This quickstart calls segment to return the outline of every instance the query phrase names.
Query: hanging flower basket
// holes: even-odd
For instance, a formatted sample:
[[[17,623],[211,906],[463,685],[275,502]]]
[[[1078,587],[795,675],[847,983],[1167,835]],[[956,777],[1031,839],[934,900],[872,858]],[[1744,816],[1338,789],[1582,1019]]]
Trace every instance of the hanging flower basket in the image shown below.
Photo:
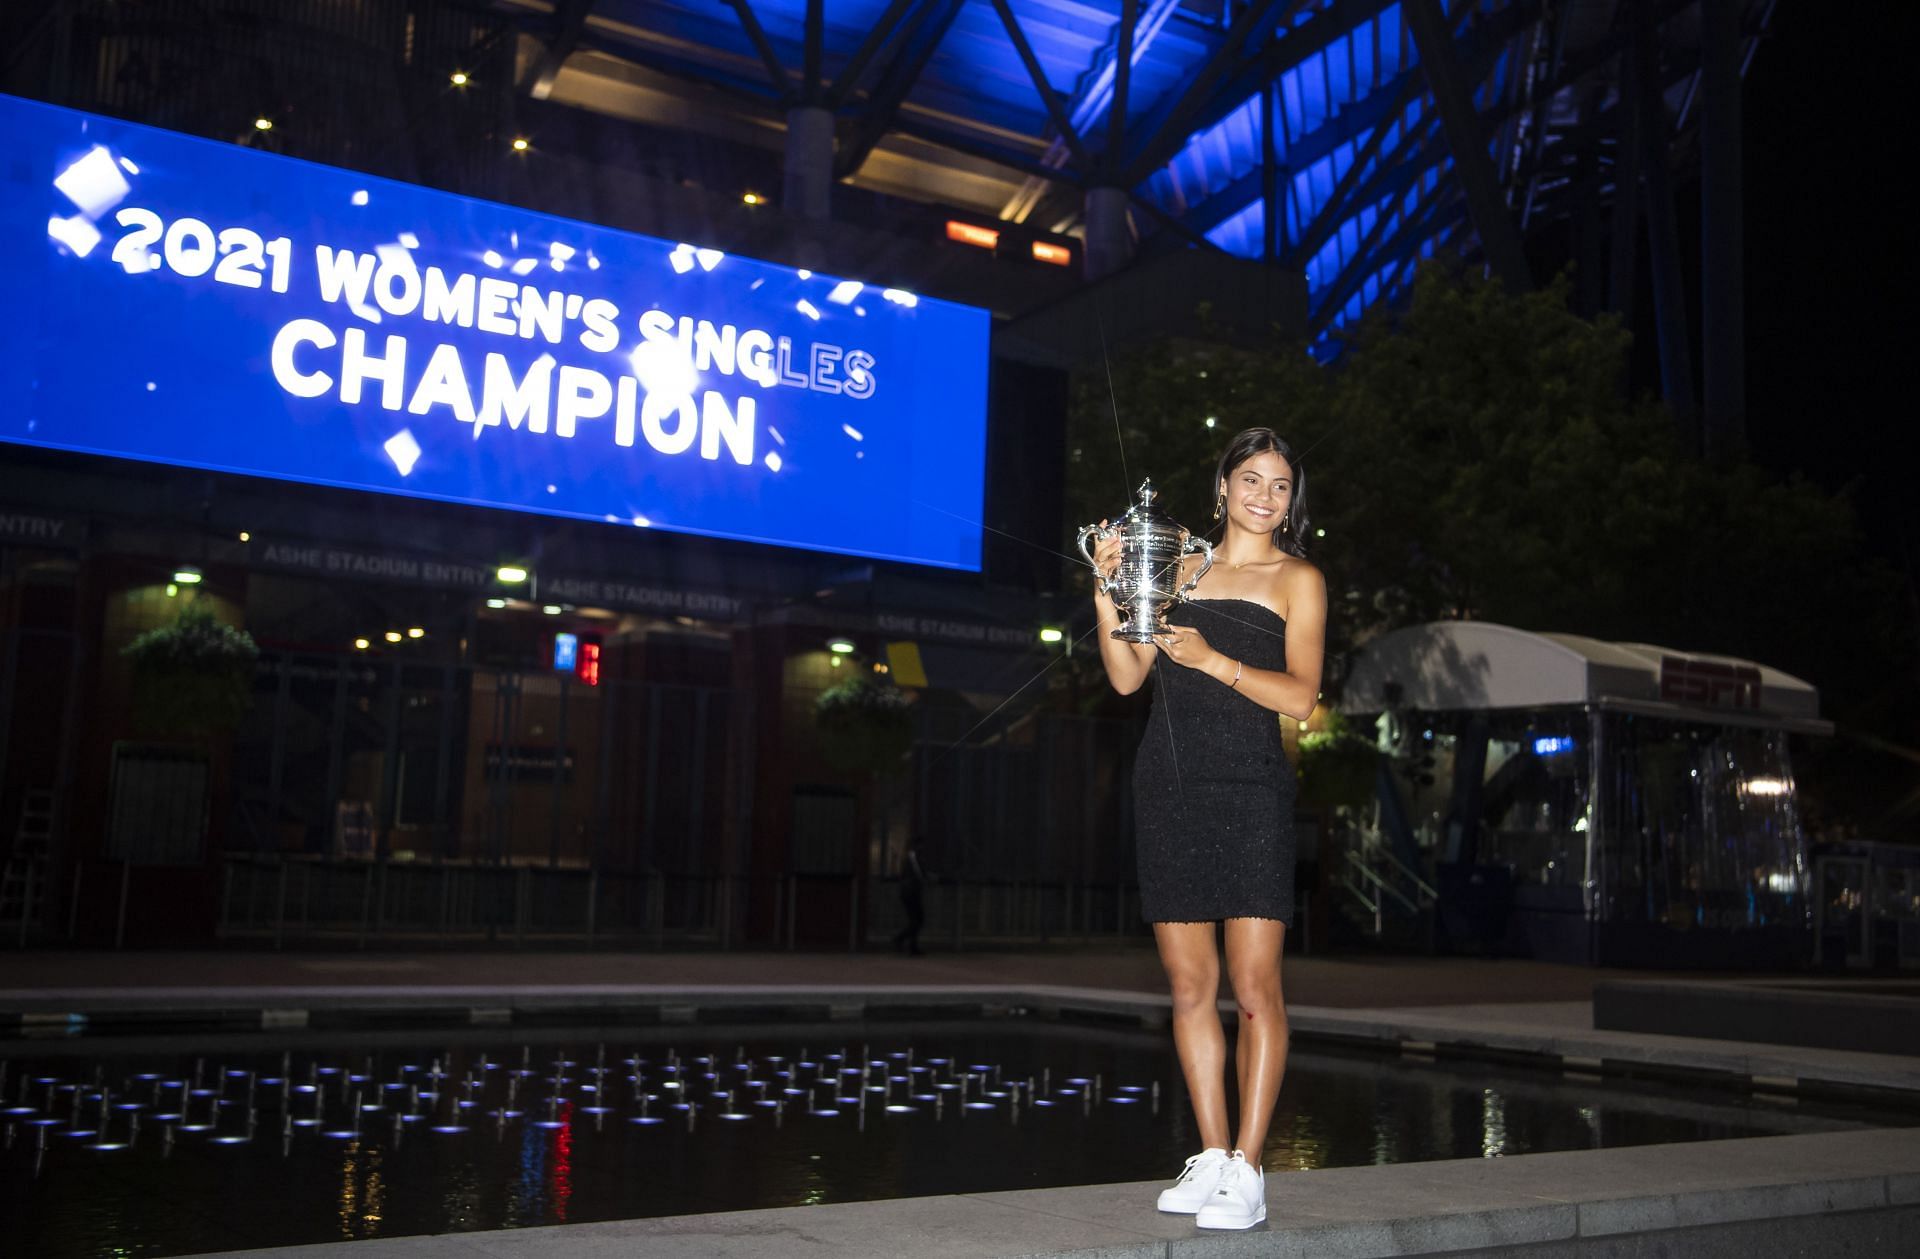
[[[897,770],[912,748],[915,727],[911,698],[897,687],[858,677],[821,693],[814,705],[815,726],[821,737],[821,750],[830,764],[839,769],[885,775]]]
[[[149,735],[203,736],[230,730],[240,721],[251,701],[252,679],[258,648],[248,633],[217,621],[209,611],[189,605],[172,624],[144,632],[121,651],[132,665],[133,712],[136,728]]]

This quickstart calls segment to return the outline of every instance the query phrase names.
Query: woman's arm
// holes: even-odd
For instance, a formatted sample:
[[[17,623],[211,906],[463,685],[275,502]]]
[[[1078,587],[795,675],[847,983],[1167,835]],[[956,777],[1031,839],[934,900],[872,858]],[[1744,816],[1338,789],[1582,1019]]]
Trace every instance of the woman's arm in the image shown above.
[[[1122,695],[1132,694],[1143,685],[1153,666],[1156,649],[1150,645],[1134,643],[1112,637],[1112,632],[1121,625],[1117,608],[1110,596],[1096,583],[1094,594],[1096,617],[1096,633],[1103,663],[1111,685]],[[1097,575],[1109,578],[1120,564],[1121,540],[1116,536],[1102,541],[1095,549],[1094,558]]]

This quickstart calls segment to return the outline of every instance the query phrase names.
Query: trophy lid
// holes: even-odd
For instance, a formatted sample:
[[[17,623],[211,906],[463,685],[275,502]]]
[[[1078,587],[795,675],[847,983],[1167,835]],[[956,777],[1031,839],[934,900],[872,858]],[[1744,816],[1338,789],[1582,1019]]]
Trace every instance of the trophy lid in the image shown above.
[[[1160,508],[1156,501],[1158,494],[1150,478],[1142,481],[1135,494],[1136,501],[1129,507],[1120,523],[1130,526],[1137,532],[1172,535],[1184,535],[1185,529]]]

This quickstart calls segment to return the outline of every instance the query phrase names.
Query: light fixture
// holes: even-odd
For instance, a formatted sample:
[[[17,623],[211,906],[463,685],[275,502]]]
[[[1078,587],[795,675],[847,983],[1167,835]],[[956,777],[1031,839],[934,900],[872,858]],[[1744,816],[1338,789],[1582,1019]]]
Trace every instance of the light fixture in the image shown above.
[[[505,565],[497,568],[496,579],[503,584],[516,584],[525,581],[529,574],[524,567]]]
[[[754,192],[750,191],[743,194],[743,204],[751,206],[759,205],[764,203],[764,198]]]
[[[451,84],[457,87],[463,87],[467,85],[469,81],[469,77],[465,72],[456,70],[450,77]]]
[[[830,658],[830,666],[834,668],[840,668],[843,664],[843,659],[840,655],[835,655]]]
[[[1071,251],[1066,247],[1043,241],[1033,241],[1031,247],[1033,256],[1036,260],[1054,265],[1065,266],[1071,263]]]
[[[545,604],[542,609],[543,613],[547,615],[554,616],[560,615],[563,610],[560,605],[550,604]]]
[[[852,641],[842,638],[838,638],[828,641],[828,650],[837,656],[852,653],[855,649],[855,645]]]
[[[397,643],[401,642],[403,637],[399,631],[394,630],[390,630],[384,633],[385,640],[390,643]]]
[[[249,542],[251,536],[249,532],[244,530],[239,532],[238,538],[242,543]]]
[[[183,585],[192,585],[201,583],[204,579],[201,570],[192,566],[182,566],[175,571],[172,577],[173,582]]]
[[[262,116],[256,118],[254,122],[254,127],[259,131],[263,132],[270,131],[274,125],[271,119]]]
[[[367,650],[370,646],[370,640],[364,637],[359,637],[354,640],[354,645],[357,650]]]
[[[529,141],[522,137],[516,137],[512,142],[511,147],[516,152],[524,152],[528,150],[530,146]]]
[[[1050,626],[1042,628],[1039,632],[1040,641],[1047,644],[1057,644],[1063,640],[1064,634],[1059,628]]]
[[[1205,419],[1205,428],[1212,429],[1216,427],[1217,417],[1208,415]]]
[[[507,600],[500,598],[489,598],[486,602],[487,607],[493,609],[504,609],[507,605]]]
[[[177,597],[179,590],[178,585],[170,582],[166,587],[166,593],[168,597]]]
[[[425,635],[425,631],[423,627],[410,627],[407,631],[407,637],[411,639],[422,639]]]
[[[998,245],[999,231],[956,220],[950,220],[945,223],[946,236],[950,240],[992,250]]]
[[[874,662],[872,667],[874,673],[884,675],[890,672],[889,666],[883,662]]]

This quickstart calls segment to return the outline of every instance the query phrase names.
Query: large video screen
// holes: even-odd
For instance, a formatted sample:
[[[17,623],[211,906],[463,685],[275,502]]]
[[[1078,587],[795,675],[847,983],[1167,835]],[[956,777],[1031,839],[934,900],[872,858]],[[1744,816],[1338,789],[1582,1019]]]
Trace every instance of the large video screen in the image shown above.
[[[9,317],[0,345],[0,441],[969,570],[980,567],[989,314],[866,282],[735,257],[701,245],[626,233],[0,95],[0,300]]]

